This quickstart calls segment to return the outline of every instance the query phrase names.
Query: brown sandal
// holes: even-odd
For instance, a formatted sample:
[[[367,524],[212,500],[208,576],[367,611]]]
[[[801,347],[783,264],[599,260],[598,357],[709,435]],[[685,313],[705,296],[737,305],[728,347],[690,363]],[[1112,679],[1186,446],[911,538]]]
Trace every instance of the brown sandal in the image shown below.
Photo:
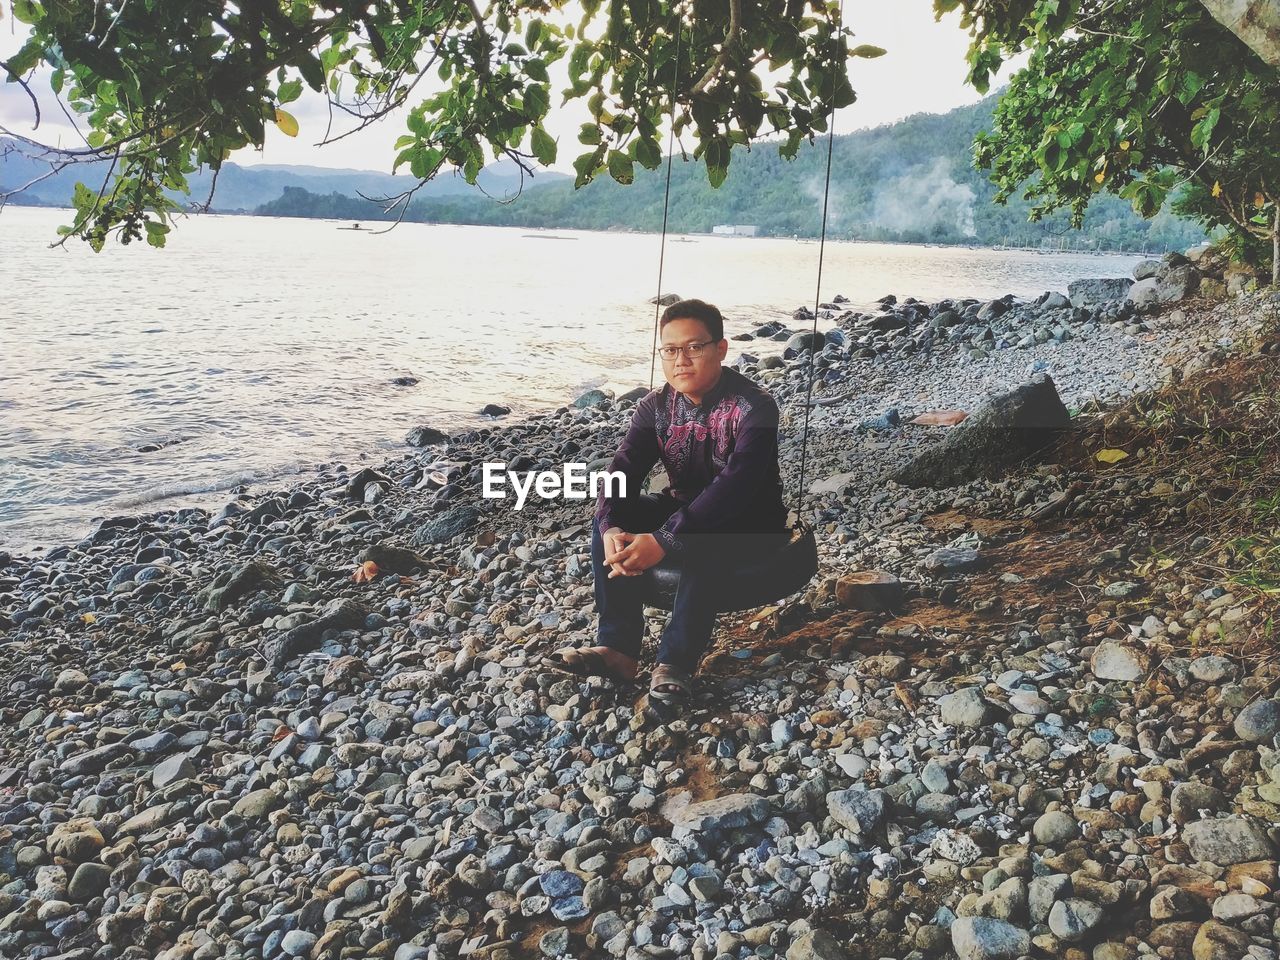
[[[605,678],[621,683],[634,681],[634,676],[621,673],[611,667],[608,661],[602,654],[591,648],[564,648],[551,653],[544,661],[545,665],[555,671],[582,678],[597,677]]]
[[[650,685],[650,697],[669,703],[682,701],[688,698],[692,691],[693,680],[691,675],[670,664],[656,664],[652,671]]]

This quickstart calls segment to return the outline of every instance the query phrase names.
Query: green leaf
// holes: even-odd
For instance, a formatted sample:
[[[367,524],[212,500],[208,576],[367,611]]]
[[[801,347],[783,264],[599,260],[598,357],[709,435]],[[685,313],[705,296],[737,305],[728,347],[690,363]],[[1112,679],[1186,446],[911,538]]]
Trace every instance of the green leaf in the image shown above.
[[[582,143],[588,145],[598,145],[601,141],[601,130],[594,124],[588,123],[581,126],[578,139]]]
[[[309,53],[304,52],[300,56],[297,66],[303,78],[312,89],[318,92],[324,88],[326,68],[321,59]],[[326,54],[338,49],[333,47]]]
[[[656,139],[641,137],[633,141],[634,156],[646,169],[655,169],[662,164],[662,154]]]
[[[549,108],[549,96],[546,87],[536,84],[531,84],[524,92],[523,98],[524,102],[524,114],[530,120],[536,122],[546,115]]]
[[[849,52],[851,56],[870,59],[877,58],[886,55],[887,50],[878,46],[867,44],[863,44],[855,47]]]
[[[43,7],[33,0],[12,0],[12,11],[15,18],[20,22],[27,24],[36,24],[44,15]]]
[[[608,160],[608,170],[613,179],[621,184],[628,185],[632,183],[634,178],[633,160],[624,152],[617,150],[610,150]]]
[[[557,142],[540,126],[534,126],[532,133],[532,150],[539,163],[545,166],[550,166],[555,162],[557,154]]]
[[[525,74],[533,79],[543,83],[549,82],[549,75],[545,64],[541,59],[534,58],[527,60],[524,64],[524,70]]]
[[[302,91],[302,81],[296,79],[283,82],[277,92],[277,101],[282,104],[288,103],[298,99]]]
[[[146,220],[145,225],[147,242],[151,247],[161,248],[165,246],[166,240],[166,236],[170,229],[166,224],[151,220]]]

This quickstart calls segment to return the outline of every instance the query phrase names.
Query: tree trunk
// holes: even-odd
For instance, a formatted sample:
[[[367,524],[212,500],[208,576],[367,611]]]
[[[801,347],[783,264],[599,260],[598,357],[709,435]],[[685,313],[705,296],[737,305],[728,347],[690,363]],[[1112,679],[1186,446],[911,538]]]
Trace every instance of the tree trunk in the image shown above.
[[[1215,19],[1239,38],[1265,61],[1273,66],[1280,66],[1280,0],[1201,0],[1202,4]]]
[[[1273,259],[1271,283],[1273,287],[1280,287],[1280,201],[1278,201],[1274,212],[1272,233],[1273,251]]]

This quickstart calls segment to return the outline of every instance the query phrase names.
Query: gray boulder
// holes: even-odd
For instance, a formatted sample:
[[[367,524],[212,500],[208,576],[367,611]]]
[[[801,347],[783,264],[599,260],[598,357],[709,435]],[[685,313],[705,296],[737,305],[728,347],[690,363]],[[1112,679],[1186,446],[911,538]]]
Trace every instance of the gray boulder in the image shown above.
[[[419,447],[448,442],[448,435],[437,429],[426,425],[413,428],[406,437],[406,443],[411,446]]]
[[[1158,295],[1162,303],[1171,303],[1178,302],[1194,294],[1199,288],[1201,276],[1198,270],[1189,263],[1163,268],[1156,276]]]
[[[444,543],[470,529],[479,521],[481,514],[479,510],[470,506],[460,506],[447,511],[422,525],[413,537],[416,543],[428,545]]]
[[[582,409],[593,407],[599,407],[605,405],[613,398],[610,392],[598,389],[592,389],[583,393],[572,402],[571,406],[575,408]]]
[[[210,611],[222,611],[234,604],[238,599],[260,590],[277,587],[282,583],[277,572],[270,564],[255,559],[232,569],[225,569],[217,575],[211,585],[197,594],[197,601]]]
[[[1160,269],[1162,265],[1159,260],[1152,259],[1148,259],[1139,262],[1133,269],[1133,280],[1140,281],[1154,277]],[[1132,292],[1129,297],[1132,299]]]
[[[678,839],[695,834],[709,833],[745,827],[761,822],[768,816],[770,808],[768,800],[761,796],[749,793],[735,793],[700,802],[691,803],[673,812],[671,816],[673,825],[672,838]]]
[[[1070,423],[1070,415],[1059,396],[1052,379],[1045,373],[1038,376],[1009,392],[995,398],[957,426],[950,429],[942,441],[919,454],[905,466],[890,475],[889,479],[908,486],[950,487],[976,479],[993,477],[1047,445]]]
[[[1121,301],[1125,299],[1133,282],[1126,278],[1099,278],[1073,281],[1068,286],[1068,295],[1073,306],[1087,308],[1096,307],[1112,301]]]
[[[1160,304],[1159,282],[1154,276],[1145,278],[1133,284],[1129,291],[1128,298],[1135,308],[1141,311],[1152,310]]]
[[[323,634],[329,630],[341,631],[363,626],[368,614],[366,608],[350,600],[343,599],[333,602],[323,616],[314,621],[302,624],[264,643],[264,650],[274,669],[278,670],[292,657],[315,648],[320,644]]]

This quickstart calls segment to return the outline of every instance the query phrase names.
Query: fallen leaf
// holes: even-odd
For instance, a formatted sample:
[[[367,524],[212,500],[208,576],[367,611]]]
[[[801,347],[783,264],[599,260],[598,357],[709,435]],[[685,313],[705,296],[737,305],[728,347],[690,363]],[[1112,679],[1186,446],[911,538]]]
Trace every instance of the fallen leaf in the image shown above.
[[[1112,448],[1108,448],[1100,451],[1096,454],[1096,459],[1101,462],[1110,464],[1115,463],[1130,456],[1126,452],[1120,449]]]
[[[272,742],[278,742],[295,732],[286,725],[282,724],[275,732],[272,737]]]
[[[960,410],[940,410],[925,412],[912,419],[909,423],[920,425],[933,425],[950,426],[958,424],[967,418],[967,412]]]
[[[186,669],[186,664],[183,660],[179,660],[170,665],[170,670],[177,671]]]
[[[96,616],[92,613],[84,613],[82,616],[82,620],[84,624],[89,625],[93,625],[96,621]]]
[[[895,694],[909,712],[913,713],[917,711],[919,706],[918,700],[913,692],[902,683],[895,683],[894,688]]]
[[[376,578],[379,573],[379,569],[376,563],[372,561],[366,561],[358,567],[353,574],[352,579],[355,583],[360,584],[369,582]]]

